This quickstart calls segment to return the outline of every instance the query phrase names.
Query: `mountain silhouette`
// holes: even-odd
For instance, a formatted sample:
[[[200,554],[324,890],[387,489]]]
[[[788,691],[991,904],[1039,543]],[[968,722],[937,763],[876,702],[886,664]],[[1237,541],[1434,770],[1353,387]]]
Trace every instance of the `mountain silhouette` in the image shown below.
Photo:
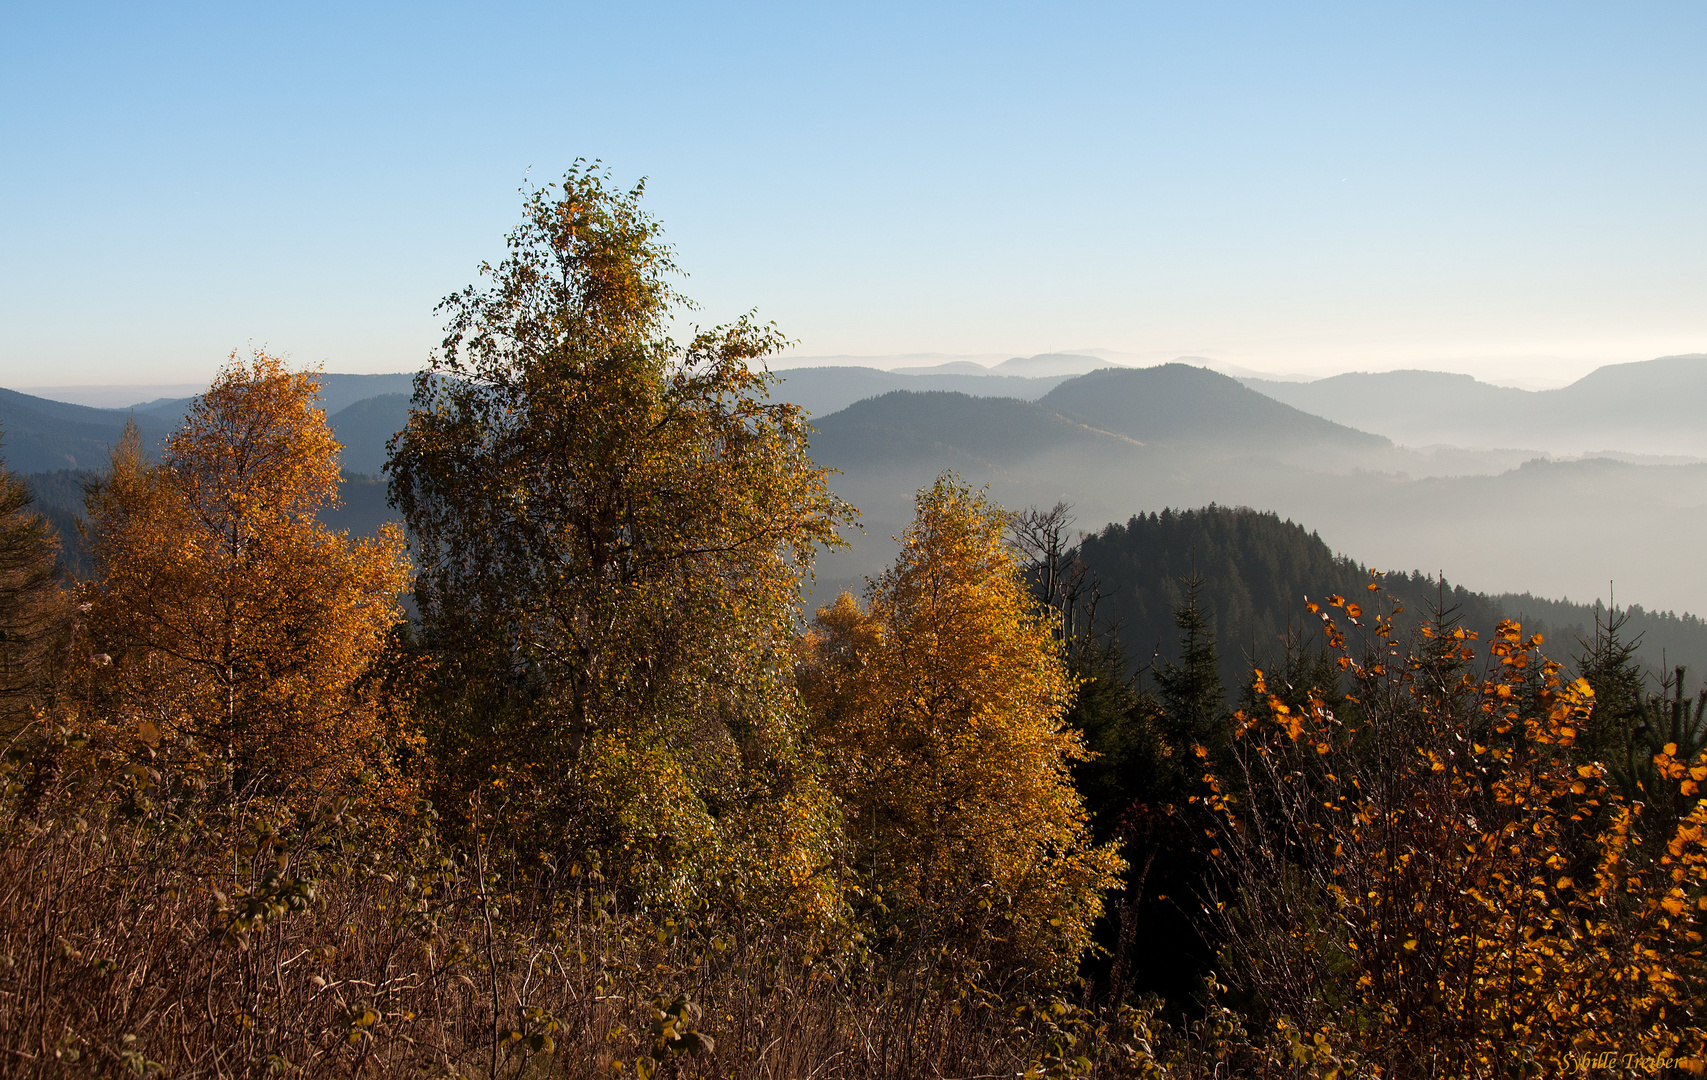
[[[846,408],[857,402],[898,390],[925,391],[950,391],[979,397],[1005,397],[1036,400],[1070,376],[1062,375],[1031,378],[989,373],[969,373],[946,370],[960,365],[950,364],[920,371],[887,371],[866,367],[824,367],[787,369],[776,373],[781,384],[773,389],[771,397],[798,404],[816,420]]]
[[[1014,357],[994,366],[991,370],[996,375],[1037,377],[1044,376],[1070,376],[1083,374],[1112,366],[1109,361],[1095,357],[1076,354],[1046,353],[1028,357]]]

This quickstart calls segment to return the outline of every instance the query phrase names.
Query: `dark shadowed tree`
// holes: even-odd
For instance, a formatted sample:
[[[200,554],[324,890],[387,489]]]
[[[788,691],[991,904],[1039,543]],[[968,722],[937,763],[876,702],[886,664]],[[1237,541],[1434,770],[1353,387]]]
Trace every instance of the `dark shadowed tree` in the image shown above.
[[[0,735],[8,735],[30,719],[48,686],[54,641],[65,624],[67,609],[64,591],[55,568],[59,545],[52,526],[34,510],[28,488],[14,474],[0,466]]]
[[[1184,583],[1184,601],[1175,607],[1173,617],[1179,632],[1179,660],[1160,663],[1154,671],[1169,736],[1177,743],[1189,746],[1194,743],[1214,747],[1223,740],[1222,723],[1226,710],[1226,690],[1221,675],[1214,630],[1198,601],[1205,580],[1194,572]]]

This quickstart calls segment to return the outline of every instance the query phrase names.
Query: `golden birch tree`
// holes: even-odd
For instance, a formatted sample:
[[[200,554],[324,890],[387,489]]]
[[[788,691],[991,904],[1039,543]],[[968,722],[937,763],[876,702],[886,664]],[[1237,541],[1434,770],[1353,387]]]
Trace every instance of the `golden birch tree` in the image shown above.
[[[1683,758],[1673,743],[1654,756],[1655,773],[1685,804],[1683,815],[1643,843],[1643,807],[1609,786],[1606,766],[1574,757],[1576,739],[1592,725],[1593,690],[1541,654],[1542,637],[1503,621],[1486,644],[1485,667],[1478,674],[1476,635],[1440,616],[1421,627],[1419,648],[1401,645],[1373,580],[1369,608],[1337,594],[1308,609],[1321,617],[1328,653],[1351,680],[1349,695],[1271,682],[1257,670],[1246,710],[1235,713],[1230,766],[1217,768],[1200,746],[1211,852],[1230,888],[1206,915],[1224,933],[1223,962],[1270,1018],[1350,1044],[1387,1076],[1540,1076],[1607,1068],[1678,1069],[1699,1075],[1707,1061],[1707,953],[1702,934],[1707,915],[1707,754]],[[1346,642],[1354,631],[1365,636],[1360,650]]]
[[[1089,942],[1090,927],[1123,864],[1113,848],[1092,846],[1082,801],[1072,783],[1069,765],[1087,755],[1080,736],[1062,724],[1073,688],[1046,613],[1029,598],[1013,555],[1003,539],[1005,515],[977,492],[944,477],[918,497],[917,512],[894,565],[871,586],[866,610],[847,593],[819,613],[804,644],[799,683],[813,715],[815,737],[847,814],[847,834],[861,868],[920,939],[988,950],[1001,961],[1058,972],[1069,969]]]
[[[819,908],[825,903],[830,801],[801,761],[789,653],[799,614],[798,584],[818,545],[833,544],[847,513],[807,454],[807,425],[799,407],[770,400],[762,358],[785,344],[775,329],[746,318],[677,343],[668,336],[671,318],[687,306],[669,283],[675,268],[658,224],[638,204],[643,190],[616,191],[598,168],[579,168],[529,197],[502,264],[481,268],[487,282],[446,298],[447,337],[417,386],[409,425],[395,439],[389,467],[394,501],[405,513],[422,567],[417,589],[425,661],[433,671],[423,713],[441,773],[441,802],[454,811],[477,795],[521,845],[625,867],[624,880],[643,890],[676,893],[713,880]]]

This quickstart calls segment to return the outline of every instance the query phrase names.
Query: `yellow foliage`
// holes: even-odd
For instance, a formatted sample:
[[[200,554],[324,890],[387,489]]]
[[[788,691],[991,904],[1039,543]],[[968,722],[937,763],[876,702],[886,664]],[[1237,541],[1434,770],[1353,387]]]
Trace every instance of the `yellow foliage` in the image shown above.
[[[1697,802],[1662,851],[1645,851],[1632,826],[1643,810],[1606,789],[1603,766],[1574,762],[1569,749],[1594,708],[1591,687],[1538,655],[1539,640],[1507,621],[1489,642],[1490,668],[1480,679],[1467,670],[1470,634],[1436,625],[1423,654],[1406,656],[1385,640],[1349,666],[1357,682],[1342,715],[1312,690],[1309,709],[1249,718],[1237,751],[1243,775],[1261,777],[1259,798],[1270,816],[1259,825],[1213,783],[1203,800],[1225,823],[1215,834],[1247,892],[1229,933],[1276,1008],[1304,1014],[1333,999],[1358,1016],[1372,1060],[1432,1061],[1442,1075],[1497,1075],[1534,1066],[1563,1075],[1584,1055],[1614,1051],[1698,1062],[1707,1048],[1707,964],[1700,938],[1707,894],[1707,800]],[[1660,754],[1661,775],[1687,783],[1688,767]],[[1301,753],[1299,734],[1333,754]]]
[[[914,916],[922,935],[983,939],[1009,960],[1044,969],[1071,965],[1088,942],[1091,923],[1101,911],[1100,890],[1112,886],[1123,863],[1112,848],[1091,846],[1083,807],[1067,769],[1087,754],[1079,735],[1061,724],[1073,688],[1044,614],[1027,597],[1002,537],[1003,514],[977,493],[944,477],[918,497],[917,513],[895,565],[872,586],[866,611],[847,593],[820,612],[804,644],[800,680],[833,786],[846,807],[848,835],[862,868],[883,889],[887,902]]]
[[[234,783],[305,797],[343,786],[360,773],[386,769],[384,712],[364,682],[389,630],[401,617],[397,599],[410,573],[400,529],[388,526],[376,539],[356,539],[328,530],[315,516],[337,502],[338,448],[314,399],[318,387],[308,374],[288,372],[279,359],[258,351],[247,363],[234,355],[167,444],[160,465],[146,465],[134,427],[114,454],[112,471],[89,495],[93,578],[79,589],[91,654],[90,700],[122,734],[155,744],[186,739],[198,748],[230,759]]]

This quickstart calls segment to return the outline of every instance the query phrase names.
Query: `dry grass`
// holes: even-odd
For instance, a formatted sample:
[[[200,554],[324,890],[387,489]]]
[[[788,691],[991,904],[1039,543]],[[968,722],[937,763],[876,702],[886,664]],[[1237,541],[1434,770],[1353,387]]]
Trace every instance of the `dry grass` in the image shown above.
[[[0,1045],[9,1075],[597,1076],[888,1077],[1013,1075],[1027,1069],[1039,1045],[996,999],[941,956],[905,971],[872,962],[845,933],[835,941],[699,903],[679,911],[641,910],[619,901],[615,884],[574,868],[525,871],[483,850],[456,851],[437,838],[426,815],[379,830],[327,807],[317,815],[294,815],[256,799],[214,807],[195,789],[130,766],[88,770],[82,780],[42,782],[39,766],[13,763],[0,827]]]

